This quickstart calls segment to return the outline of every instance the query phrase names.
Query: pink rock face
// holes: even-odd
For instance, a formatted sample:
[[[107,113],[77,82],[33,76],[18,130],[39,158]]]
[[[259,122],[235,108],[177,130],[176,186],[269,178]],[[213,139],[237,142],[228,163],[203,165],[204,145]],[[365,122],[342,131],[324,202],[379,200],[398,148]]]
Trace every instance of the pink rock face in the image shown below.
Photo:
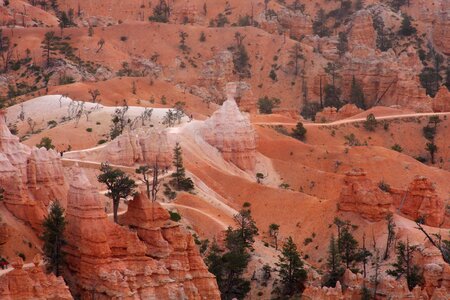
[[[30,268],[23,268],[23,262],[20,258],[12,265],[15,269],[0,277],[0,298],[5,300],[28,299],[59,299],[64,300],[73,299],[69,291],[69,288],[66,286],[62,277],[57,277],[51,273],[49,274],[45,274],[41,266],[36,265]]]
[[[334,107],[326,107],[320,112],[316,113],[315,120],[315,122],[333,122],[339,120],[345,119],[363,112],[363,110],[358,108],[356,105],[352,104],[346,104],[337,111]]]
[[[65,153],[64,157],[70,159],[76,159],[100,162],[107,162],[118,165],[133,166],[137,164],[146,164],[153,165],[156,161],[160,167],[167,167],[171,166],[172,158],[172,149],[169,144],[166,131],[159,131],[151,130],[147,132],[140,131],[138,132],[126,132],[121,135],[112,141],[102,146],[87,150],[69,152]]]
[[[421,64],[416,52],[414,48],[409,48],[398,57],[392,50],[385,52],[381,52],[366,47],[356,46],[350,54],[345,57],[347,60],[347,67],[341,71],[342,79],[341,79],[344,98],[349,98],[351,90],[351,86],[353,75],[359,83],[360,81],[365,97],[367,107],[377,104],[387,106],[398,106],[420,112],[432,112],[432,100],[427,96],[425,91],[421,86],[419,79],[420,68]]]
[[[445,215],[445,205],[443,200],[437,194],[431,181],[424,177],[416,177],[410,185],[407,191],[404,191],[393,188],[391,192],[393,196],[395,205],[397,206],[401,213],[405,214],[409,218],[416,221],[419,217],[423,217],[426,225],[437,227],[443,223]]]
[[[449,112],[450,110],[450,91],[444,86],[442,86],[433,100],[433,111],[436,112]]]
[[[205,140],[211,145],[218,149],[222,154],[224,159],[231,162],[243,170],[254,170],[256,162],[256,150],[257,138],[256,133],[247,116],[243,115],[240,111],[234,99],[236,91],[236,86],[230,83],[227,87],[228,100],[223,103],[221,108],[215,112],[210,118],[205,121],[202,133]]]
[[[446,54],[450,54],[450,37],[448,33],[450,29],[450,0],[442,0],[441,7],[437,12],[436,16],[436,20],[433,27],[433,38],[435,46],[441,51]]]
[[[11,134],[5,122],[4,111],[0,111],[0,186],[5,190],[4,195],[5,206],[18,218],[28,223],[35,229],[39,231],[47,207],[51,201],[58,200],[65,204],[67,190],[64,182],[63,171],[60,159],[57,153],[53,150],[30,148],[19,142],[19,138]]]
[[[360,10],[356,15],[352,23],[349,35],[349,39],[350,51],[357,45],[361,46],[365,46],[371,49],[375,49],[376,45],[376,34],[375,30],[373,26],[373,21],[371,16],[369,12],[364,10]]]
[[[378,186],[371,181],[362,170],[358,169],[347,173],[344,179],[344,184],[339,199],[339,210],[349,212],[357,213],[369,221],[379,221],[385,218],[388,213],[392,203],[392,199],[389,194],[386,193],[379,189]]]
[[[109,299],[113,298],[128,299],[220,299],[214,276],[208,273],[204,264],[199,267],[197,259],[201,259],[189,234],[181,231],[180,226],[168,220],[168,215],[157,203],[153,209],[151,202],[142,193],[130,202],[130,210],[121,219],[122,223],[132,227],[133,231],[109,221],[98,196],[98,192],[80,170],[76,170],[69,189],[66,217],[68,222],[66,236],[67,236],[66,257],[68,268],[67,278],[73,290],[77,291],[82,297],[91,297],[95,295],[96,299]]]

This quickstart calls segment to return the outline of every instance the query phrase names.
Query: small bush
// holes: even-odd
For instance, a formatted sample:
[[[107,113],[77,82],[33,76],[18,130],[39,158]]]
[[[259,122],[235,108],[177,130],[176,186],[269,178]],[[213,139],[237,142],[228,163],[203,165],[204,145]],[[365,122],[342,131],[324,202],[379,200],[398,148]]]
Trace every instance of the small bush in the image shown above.
[[[270,98],[266,96],[264,97],[259,99],[258,102],[258,108],[260,113],[263,114],[272,114],[273,108],[278,107],[281,102],[281,100],[277,98]]]
[[[99,145],[103,144],[107,142],[105,139],[102,139],[98,141],[97,144],[98,145]]]
[[[24,253],[20,252],[21,253],[16,254],[23,259],[24,262],[26,259],[26,257]]]
[[[88,132],[92,132],[93,131],[92,128],[87,128],[86,131]]]
[[[400,153],[403,152],[403,148],[398,144],[396,144],[392,146],[391,149],[395,151],[400,152]]]
[[[47,124],[49,128],[53,128],[57,126],[57,122],[55,120],[51,120],[47,122]]]
[[[307,130],[304,126],[302,122],[298,122],[295,128],[293,130],[292,128],[292,132],[291,136],[296,139],[303,141],[304,141],[306,136]]]
[[[390,190],[390,185],[384,182],[385,181],[380,181],[378,185],[378,186],[381,190],[385,192],[389,192]]]
[[[126,42],[128,39],[128,37],[126,36],[121,36],[120,39],[122,42]]]
[[[374,115],[372,113],[368,115],[365,122],[364,123],[364,128],[369,131],[375,131],[375,130],[377,126],[377,121]]]
[[[306,246],[314,241],[313,240],[313,239],[308,237],[308,238],[305,239],[303,244]]]
[[[169,211],[170,217],[171,220],[177,222],[181,220],[181,215],[179,213],[175,212]]]

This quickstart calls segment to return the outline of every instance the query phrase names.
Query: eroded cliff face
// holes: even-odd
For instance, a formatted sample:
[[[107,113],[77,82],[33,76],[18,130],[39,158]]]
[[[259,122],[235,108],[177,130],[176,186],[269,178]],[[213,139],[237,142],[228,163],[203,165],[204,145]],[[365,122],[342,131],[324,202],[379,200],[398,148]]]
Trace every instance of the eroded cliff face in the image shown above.
[[[256,162],[256,152],[257,138],[256,133],[250,122],[249,118],[245,115],[241,113],[234,99],[236,94],[237,88],[235,83],[231,83],[227,85],[227,91],[228,99],[223,104],[210,118],[205,121],[204,126],[202,130],[202,134],[204,138],[208,143],[216,148],[221,152],[224,159],[231,162],[243,170],[254,170]]]
[[[114,164],[129,166],[133,166],[139,163],[144,163],[152,166],[156,161],[160,167],[167,167],[171,166],[172,158],[172,149],[169,144],[166,130],[161,131],[153,130],[146,131],[126,132],[121,135],[112,141],[102,146],[91,149],[65,153],[64,157],[70,159],[79,159],[100,162],[107,162]]]
[[[433,111],[436,112],[449,112],[450,110],[450,91],[444,86],[442,86],[439,90],[434,99],[433,100]]]
[[[4,111],[0,111],[0,185],[4,190],[4,202],[6,207],[18,218],[28,223],[35,229],[39,231],[46,209],[51,202],[57,200],[65,204],[67,191],[65,185],[63,171],[59,155],[54,150],[38,149],[35,147],[31,148],[19,142],[19,138],[11,134],[5,122]]]
[[[356,169],[347,173],[344,182],[339,199],[339,210],[349,212],[353,212],[357,213],[367,220],[374,221],[379,221],[385,218],[389,212],[392,203],[392,199],[390,195],[382,191],[377,185],[367,178],[366,173],[360,169]]]
[[[450,29],[450,0],[442,0],[441,6],[437,11],[435,16],[436,20],[433,27],[433,39],[434,43],[439,50],[447,55],[450,55],[450,37],[448,33]]]
[[[150,202],[143,194],[138,195],[130,204],[130,209],[121,220],[135,230],[132,230],[109,221],[98,197],[98,192],[80,170],[75,170],[68,194],[66,245],[68,270],[65,277],[75,295],[79,295],[85,299],[109,299],[113,298],[128,299],[213,299],[220,299],[214,276],[208,273],[188,233],[184,232],[178,225],[169,221],[167,214],[155,203],[155,215],[152,214],[153,208],[149,206]]]
[[[38,299],[48,300],[53,299],[68,300],[73,298],[70,293],[62,277],[57,277],[51,273],[49,274],[44,273],[43,267],[39,265],[41,259],[38,255],[34,260],[34,266],[24,269],[22,258],[17,258],[12,264],[13,270],[0,277],[0,298],[6,300],[15,300]]]
[[[445,215],[445,203],[443,199],[439,197],[432,182],[425,177],[416,177],[411,183],[406,191],[398,189],[391,189],[395,205],[399,210],[402,213],[412,220],[418,220],[419,218],[423,218],[425,224],[430,226],[437,227],[441,225],[444,221]]]

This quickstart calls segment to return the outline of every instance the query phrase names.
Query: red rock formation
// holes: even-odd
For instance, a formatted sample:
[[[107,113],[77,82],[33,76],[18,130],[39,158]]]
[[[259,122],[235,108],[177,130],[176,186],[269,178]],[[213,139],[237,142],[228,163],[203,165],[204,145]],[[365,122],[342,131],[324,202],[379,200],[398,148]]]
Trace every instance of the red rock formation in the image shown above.
[[[444,86],[442,86],[433,100],[433,111],[436,112],[449,112],[450,110],[450,91]]]
[[[134,132],[126,132],[121,135],[112,141],[102,146],[87,150],[69,152],[64,154],[64,158],[86,160],[100,162],[109,162],[113,164],[129,166],[133,166],[137,164],[146,164],[153,165],[156,160],[161,167],[167,167],[171,166],[172,156],[172,149],[169,144],[167,137],[167,131],[159,131],[151,130],[147,132],[142,131]]]
[[[40,230],[41,223],[47,207],[50,201],[59,200],[64,204],[66,197],[66,187],[64,182],[63,171],[59,156],[54,150],[49,150],[33,148],[32,149],[19,142],[19,138],[11,134],[5,122],[4,111],[0,111],[0,186],[5,190],[4,195],[5,206],[18,218],[31,224],[34,229]]]
[[[128,299],[220,299],[213,275],[209,274],[204,266],[199,267],[197,259],[201,259],[192,242],[192,238],[181,230],[178,225],[171,224],[161,228],[148,219],[152,212],[150,201],[141,194],[130,205],[130,211],[122,219],[137,231],[131,231],[108,220],[96,190],[80,170],[75,170],[73,179],[69,188],[67,214],[67,247],[66,245],[68,271],[65,277],[70,284],[72,290],[83,297],[91,297],[95,295],[96,299],[109,299],[113,298]],[[155,209],[155,220],[158,224],[171,223],[167,219],[167,213],[163,213],[158,205]],[[151,252],[155,244],[160,245],[160,253]],[[161,230],[159,241],[153,232]],[[150,253],[153,257],[145,256]],[[142,242],[137,235],[142,237]],[[147,238],[151,243],[146,243]]]
[[[141,192],[130,202],[127,213],[121,217],[120,222],[136,229],[140,239],[144,241],[147,247],[146,254],[156,259],[162,259],[165,263],[170,273],[169,276],[179,282],[184,282],[184,286],[191,286],[198,289],[199,293],[203,299],[211,299],[218,298],[217,285],[214,276],[209,273],[200,255],[191,235],[182,228],[180,224],[170,221],[168,212],[164,209],[156,202],[152,202],[146,197],[145,192]]]
[[[394,203],[400,212],[404,214],[412,220],[416,220],[420,217],[425,218],[425,224],[431,226],[439,226],[443,223],[445,214],[445,205],[443,200],[437,195],[433,183],[425,177],[416,177],[406,191],[395,189],[391,189],[391,194],[393,195]]]
[[[369,221],[379,221],[385,218],[389,211],[392,201],[390,195],[379,189],[379,187],[366,177],[366,173],[359,169],[353,170],[347,173],[344,179],[344,185],[342,188],[339,199],[339,210],[349,212],[357,213]]]
[[[392,50],[385,52],[380,52],[364,46],[355,46],[350,54],[346,55],[347,62],[341,73],[342,77],[342,86],[344,99],[350,96],[352,78],[354,77],[360,82],[363,89],[366,101],[366,105],[369,107],[376,104],[387,106],[397,106],[414,110],[420,112],[432,112],[432,103],[430,98],[426,95],[425,91],[421,86],[418,75],[421,70],[421,63],[414,48],[410,47],[398,57]]]
[[[355,17],[352,22],[351,28],[349,34],[349,39],[348,39],[351,51],[354,47],[358,45],[360,46],[364,46],[371,49],[375,49],[376,45],[376,34],[375,30],[373,26],[373,21],[371,15],[368,11],[362,10],[355,14]]]
[[[14,269],[8,272],[4,275],[0,277],[0,298],[4,300],[15,300],[38,299],[58,299],[62,300],[69,299],[73,299],[62,277],[57,277],[51,273],[47,274],[44,273],[41,266],[39,266],[40,259],[35,259],[34,267],[23,269],[23,262],[21,258],[17,258],[12,265]]]
[[[333,122],[339,120],[345,119],[363,112],[363,110],[358,108],[356,105],[352,104],[346,104],[337,111],[334,107],[326,107],[320,112],[316,113],[315,120],[315,122],[321,123],[326,122]]]
[[[222,154],[224,159],[233,163],[240,168],[246,170],[254,170],[256,162],[256,149],[257,139],[255,131],[250,122],[247,116],[241,113],[235,101],[235,97],[237,88],[235,83],[229,83],[227,87],[228,100],[224,102],[221,108],[215,112],[210,118],[205,121],[202,133],[205,140],[211,145],[217,148]]]

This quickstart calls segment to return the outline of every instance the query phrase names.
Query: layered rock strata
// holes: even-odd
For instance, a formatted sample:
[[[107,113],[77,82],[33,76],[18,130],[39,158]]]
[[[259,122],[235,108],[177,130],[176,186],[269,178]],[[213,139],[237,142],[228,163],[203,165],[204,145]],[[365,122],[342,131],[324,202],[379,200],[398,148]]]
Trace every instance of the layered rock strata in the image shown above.
[[[155,222],[151,214],[152,209],[143,202],[151,203],[142,194],[130,203],[130,210],[124,217],[123,222],[128,224],[133,231],[110,222],[99,199],[98,192],[80,170],[74,170],[74,177],[69,189],[66,217],[68,222],[66,234],[67,238],[66,255],[68,269],[66,277],[74,294],[81,297],[94,297],[100,299],[220,299],[214,275],[209,274],[192,242],[192,238],[177,225],[167,220],[167,213],[162,212],[160,207],[155,203]],[[162,228],[155,224],[165,224]]]

